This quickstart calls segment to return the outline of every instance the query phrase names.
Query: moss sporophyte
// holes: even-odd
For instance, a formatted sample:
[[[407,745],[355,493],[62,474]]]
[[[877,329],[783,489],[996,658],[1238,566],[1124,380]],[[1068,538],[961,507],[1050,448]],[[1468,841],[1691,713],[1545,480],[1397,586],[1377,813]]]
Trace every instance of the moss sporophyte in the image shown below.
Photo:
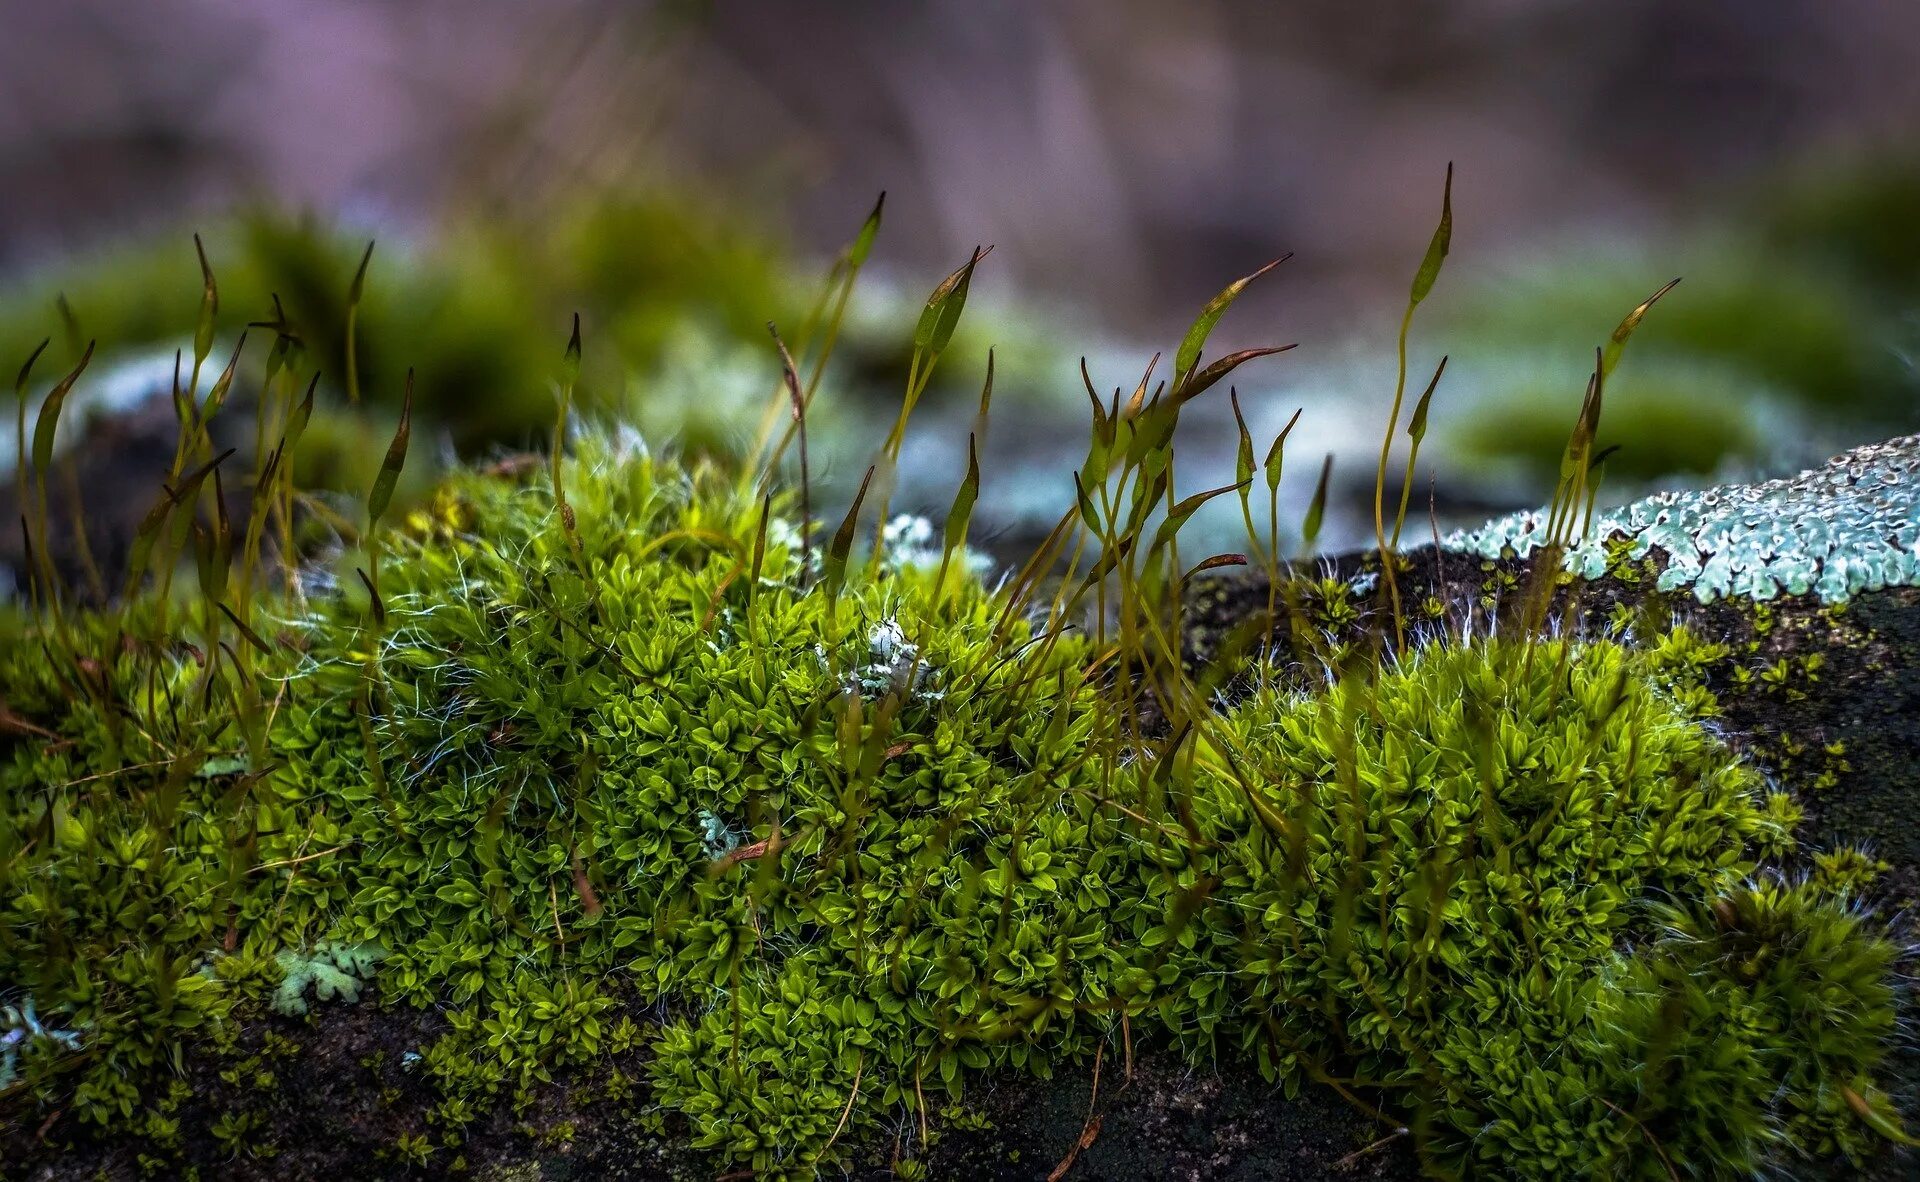
[[[772,1177],[839,1168],[903,1118],[902,1173],[921,1177],[930,1121],[983,1070],[1055,1071],[1157,1031],[1199,1060],[1244,1057],[1285,1095],[1326,1086],[1406,1137],[1435,1176],[1742,1177],[1812,1153],[1865,1158],[1906,1137],[1874,1077],[1894,1035],[1893,946],[1851,900],[1866,861],[1834,854],[1812,878],[1782,874],[1797,810],[1705,727],[1704,640],[1679,630],[1628,644],[1515,624],[1489,636],[1427,609],[1407,633],[1390,542],[1370,584],[1294,576],[1273,523],[1247,556],[1181,557],[1178,526],[1210,497],[1249,493],[1251,441],[1235,484],[1183,497],[1174,491],[1173,442],[1182,408],[1263,349],[1203,362],[1202,347],[1243,280],[1201,315],[1165,382],[1093,400],[1088,454],[1060,522],[1022,570],[990,584],[965,544],[980,474],[973,456],[941,530],[856,501],[838,523],[817,521],[806,476],[806,415],[833,331],[826,318],[769,374],[783,377],[753,461],[678,460],[618,428],[569,428],[570,348],[553,457],[456,471],[422,502],[388,507],[409,441],[403,424],[363,513],[299,492],[285,475],[316,402],[285,355],[260,388],[252,475],[208,442],[217,399],[184,386],[179,453],[112,601],[83,608],[40,566],[6,616],[0,828],[0,1019],[10,1120],[63,1109],[178,1162],[180,1096],[152,1084],[252,1024],[301,1021],[324,1029],[343,1004],[439,1008],[445,1028],[406,1061],[436,1089],[430,1122],[391,1147],[391,1160],[451,1169],[471,1123],[643,1046],[646,1079],[605,1086],[637,1115],[669,1113],[692,1143]],[[1251,562],[1267,568],[1269,614],[1225,694],[1182,650],[1185,596],[1202,570]],[[972,263],[937,287],[915,334],[908,409],[949,345]],[[1546,544],[1577,545],[1584,462],[1563,488]],[[20,479],[42,506],[58,399]],[[876,210],[821,303],[842,302],[872,241]],[[1591,390],[1568,453],[1583,462],[1601,399]],[[259,1130],[237,1110],[212,1131],[239,1151]],[[1388,620],[1334,658],[1327,635]],[[223,487],[253,490],[249,515],[230,520]],[[1444,242],[1415,281],[1415,304],[1432,288]],[[55,529],[39,512],[27,524],[41,556]],[[1276,495],[1281,447],[1263,465]]]

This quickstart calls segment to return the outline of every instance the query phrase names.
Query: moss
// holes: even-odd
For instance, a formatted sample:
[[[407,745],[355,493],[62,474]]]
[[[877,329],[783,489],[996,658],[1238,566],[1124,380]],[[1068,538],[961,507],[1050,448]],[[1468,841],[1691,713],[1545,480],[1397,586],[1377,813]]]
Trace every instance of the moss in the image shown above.
[[[1636,486],[1652,481],[1707,477],[1775,462],[1781,440],[1798,440],[1806,436],[1805,416],[1782,391],[1764,385],[1753,371],[1715,359],[1682,357],[1639,357],[1608,393],[1605,423],[1595,446],[1618,448],[1608,462],[1610,476]],[[1566,440],[1566,425],[1551,392],[1578,378],[1559,363],[1576,354],[1571,351],[1531,360],[1502,353],[1500,367],[1482,376],[1465,371],[1465,380],[1486,391],[1468,413],[1442,428],[1455,465],[1479,478],[1506,470],[1524,477],[1528,488],[1551,487]]]
[[[468,221],[445,227],[437,242],[381,239],[356,323],[357,376],[366,395],[396,409],[406,370],[416,370],[416,408],[449,431],[463,454],[483,454],[489,445],[520,444],[551,427],[550,356],[569,310],[583,309],[608,346],[588,378],[609,404],[630,376],[650,379],[671,351],[696,339],[703,349],[725,351],[727,342],[763,342],[766,319],[797,320],[807,295],[784,269],[778,245],[739,232],[689,196],[657,195],[553,212],[537,236],[505,224]],[[200,283],[187,235],[169,234],[160,239],[134,240],[29,280],[0,298],[0,354],[21,359],[44,337],[55,337],[53,358],[69,366],[89,338],[117,356],[153,356],[158,368],[147,391],[166,390],[173,351],[191,342]],[[323,373],[327,389],[344,393],[348,289],[367,239],[315,220],[262,207],[221,221],[203,235],[219,284],[223,351],[250,321],[284,318],[300,337],[304,361]],[[707,445],[722,438],[702,432],[691,441]]]
[[[1911,369],[1913,271],[1899,262],[1913,251],[1900,216],[1874,221],[1875,212],[1896,207],[1915,190],[1910,161],[1879,173],[1825,167],[1774,208],[1694,230],[1655,249],[1609,240],[1520,262],[1463,289],[1440,310],[1455,360],[1452,379],[1475,393],[1466,408],[1437,427],[1472,447],[1482,461],[1523,467],[1551,485],[1566,436],[1562,399],[1580,388],[1593,346],[1662,276],[1685,275],[1685,280],[1635,332],[1632,359],[1610,377],[1598,446],[1622,445],[1608,467],[1617,478],[1656,479],[1681,471],[1712,473],[1800,460],[1805,438],[1846,444],[1902,429],[1914,387]]]
[[[1416,1135],[1435,1167],[1560,1177],[1572,1162],[1601,1176],[1659,1175],[1654,1148],[1621,1113],[1642,1105],[1633,1080],[1645,1056],[1619,1044],[1603,1014],[1635,994],[1640,962],[1615,950],[1653,931],[1647,905],[1652,897],[1708,897],[1739,889],[1754,853],[1783,846],[1785,835],[1762,807],[1755,776],[1721,757],[1715,744],[1660,693],[1643,659],[1617,647],[1491,644],[1427,651],[1367,690],[1349,683],[1311,698],[1255,697],[1228,718],[1243,747],[1236,760],[1272,791],[1267,822],[1227,778],[1205,800],[1221,830],[1242,833],[1221,869],[1220,891],[1258,919],[1242,973],[1253,1017],[1244,1034],[1264,1065],[1292,1088],[1344,1061],[1351,1076],[1410,1091]],[[1710,1173],[1769,1152],[1798,1095],[1780,1101],[1746,1138],[1723,1145],[1703,1128],[1662,1141],[1667,1154]],[[1891,948],[1862,934],[1868,959],[1883,966]],[[1870,1066],[1878,1044],[1864,1033],[1855,1052]],[[1866,1030],[1891,1031],[1891,1012],[1876,1011]],[[1771,1075],[1756,1065],[1750,1087],[1770,1086]]]
[[[1185,755],[1109,757],[1089,640],[1033,635],[959,565],[864,564],[831,596],[724,474],[661,462],[614,439],[588,436],[568,462],[568,529],[542,483],[472,473],[455,479],[383,549],[378,628],[366,592],[328,591],[285,619],[269,777],[242,755],[138,774],[123,762],[142,740],[19,662],[8,699],[88,743],[16,746],[13,790],[105,772],[130,778],[120,792],[12,814],[51,835],[15,893],[6,967],[102,1044],[112,1071],[88,1070],[74,1098],[102,1120],[133,1115],[140,1068],[162,1062],[184,1031],[250,1004],[303,1013],[308,989],[351,1001],[374,970],[385,1000],[446,1006],[450,1029],[420,1059],[455,1130],[495,1094],[515,1095],[643,1037],[617,1013],[637,1002],[667,1005],[647,1067],[653,1098],[688,1121],[693,1141],[772,1172],[811,1170],[840,1138],[991,1066],[1043,1071],[1092,1053],[1124,1015],[1157,1022],[1188,1046],[1242,1048],[1291,1091],[1320,1079],[1387,1091],[1432,1166],[1550,1176],[1568,1159],[1646,1170],[1657,1122],[1661,1149],[1710,1172],[1792,1146],[1862,1148],[1831,1100],[1788,1091],[1759,1105],[1743,1138],[1717,1149],[1627,1084],[1648,1053],[1596,1024],[1663,961],[1649,897],[1735,898],[1759,855],[1788,846],[1785,819],[1700,725],[1692,672],[1711,655],[1683,632],[1644,652],[1605,642],[1437,641],[1379,674],[1349,671],[1315,694],[1267,688],[1220,717]],[[60,984],[80,939],[123,940],[102,896],[154,900],[149,807],[173,784],[208,853],[172,867],[211,896],[201,910],[177,910],[121,989],[84,1003]],[[1320,627],[1352,626],[1353,584],[1330,576],[1309,589]],[[1876,1008],[1842,1058],[1862,1097],[1881,1041]],[[275,876],[234,875],[224,842],[243,818]],[[1755,1063],[1799,1063],[1796,1045],[1756,1034]],[[202,668],[183,650],[168,660],[176,693],[190,692]],[[1882,947],[1858,924],[1839,940],[1870,966]],[[243,942],[191,972],[192,955],[217,948],[230,921]],[[1842,921],[1810,901],[1790,914],[1806,928]],[[432,1142],[410,1133],[397,1159],[432,1160]],[[217,1131],[238,1146],[251,1131],[241,1111]],[[364,719],[370,666],[385,705]],[[1729,1021],[1716,994],[1699,1021]],[[257,788],[251,814],[225,802]]]
[[[235,875],[219,856],[179,866],[215,887],[215,902],[175,918],[175,957],[217,944],[231,912],[245,944],[190,976],[215,1022],[235,1004],[305,1005],[306,981],[349,1000],[370,976],[377,941],[384,999],[446,1006],[450,1030],[421,1053],[453,1127],[489,1095],[516,1094],[637,1040],[623,1005],[663,1002],[673,1016],[650,1035],[653,1098],[683,1116],[698,1143],[772,1170],[810,1170],[840,1134],[997,1064],[1040,1072],[1090,1053],[1124,1014],[1157,1021],[1189,1046],[1243,1047],[1289,1088],[1339,1075],[1405,1091],[1431,1159],[1540,1172],[1566,1152],[1639,1161],[1613,1110],[1584,1098],[1571,1133],[1525,1105],[1536,1087],[1560,1097],[1573,1076],[1507,1076],[1532,1045],[1594,1043],[1578,1067],[1590,1084],[1621,1064],[1585,1025],[1648,892],[1700,897],[1736,887],[1757,853],[1787,841],[1754,783],[1664,690],[1690,662],[1684,640],[1644,654],[1606,644],[1435,643],[1382,675],[1348,674],[1308,698],[1267,690],[1225,714],[1191,757],[1112,763],[1094,739],[1102,711],[1084,639],[1031,637],[961,568],[872,563],[830,596],[721,473],[658,461],[615,439],[587,437],[568,463],[568,531],[540,483],[470,473],[447,486],[382,555],[382,626],[371,632],[366,594],[326,593],[286,620],[299,642],[280,649],[275,776],[259,777],[242,757],[199,779],[202,824],[241,786],[271,792],[256,865],[287,865],[283,875]],[[56,820],[36,880],[72,875],[77,895],[31,896],[66,913],[102,890],[94,835],[144,822],[137,791]],[[118,1078],[128,1078],[139,982],[131,995],[62,1010],[110,1033]],[[109,726],[95,709],[15,692],[9,698],[96,744],[108,767]],[[18,748],[17,784],[44,783],[63,749]],[[1351,581],[1329,577],[1313,587],[1315,612],[1355,610]],[[22,950],[16,920],[9,971],[58,964],[58,949]],[[1489,1122],[1508,1131],[1456,1147],[1446,1130]],[[385,706],[362,727],[370,657]],[[169,665],[184,690],[201,668],[183,651]]]
[[[1780,1145],[1814,1156],[1839,1152],[1858,1163],[1879,1143],[1872,1121],[1891,1121],[1887,1100],[1874,1086],[1870,1072],[1879,1064],[1896,1017],[1890,975],[1896,951],[1891,942],[1868,934],[1863,921],[1816,886],[1763,881],[1702,901],[1656,910],[1663,935],[1647,956],[1636,959],[1601,1021],[1613,1023],[1628,1055],[1651,1068],[1641,1077],[1638,1116],[1644,1129],[1683,1168],[1705,1161],[1742,1173],[1760,1170]]]
[[[258,532],[198,502],[211,447],[190,429],[125,603],[75,612],[50,589],[9,616],[0,672],[7,750],[0,777],[0,978],[82,1046],[38,1037],[9,1096],[173,1145],[180,1104],[149,1085],[211,1046],[233,1102],[206,1120],[223,1152],[286,1153],[264,1103],[293,1069],[243,1030],[345,1027],[370,1008],[313,1004],[360,999],[435,1017],[361,1062],[383,1105],[431,1089],[426,1125],[381,1128],[379,1155],[394,1170],[452,1167],[472,1131],[505,1104],[555,1153],[581,1134],[572,1115],[536,1111],[563,1084],[632,1107],[645,1092],[645,1123],[771,1178],[847,1167],[896,1120],[921,1125],[989,1069],[1037,1075],[1130,1053],[1134,1031],[1162,1033],[1190,1055],[1246,1055],[1287,1093],[1322,1084],[1407,1136],[1431,1171],[1561,1178],[1572,1162],[1608,1176],[1655,1175],[1669,1162],[1711,1176],[1827,1149],[1858,1156],[1892,1125],[1872,1079],[1892,1023],[1883,995],[1890,945],[1838,901],[1860,870],[1838,862],[1820,886],[1780,887],[1757,875],[1763,858],[1789,849],[1794,810],[1715,736],[1703,670],[1720,651],[1687,632],[1650,632],[1647,645],[1451,633],[1435,619],[1411,648],[1375,636],[1381,576],[1413,577],[1404,560],[1294,582],[1282,601],[1316,666],[1302,679],[1250,657],[1243,701],[1217,701],[1171,639],[1185,634],[1177,526],[1215,492],[1177,500],[1170,473],[1179,409],[1248,355],[1199,363],[1216,302],[1187,340],[1172,394],[1096,416],[1078,501],[1056,538],[1090,564],[1052,585],[1045,553],[1022,578],[990,587],[965,549],[973,472],[943,533],[854,508],[832,529],[764,472],[652,453],[628,430],[583,430],[559,457],[455,472],[421,508],[385,519],[409,437],[399,431],[364,510],[327,556],[271,588]],[[911,367],[920,383],[953,329],[965,268],[929,301]],[[1703,1107],[1723,1097],[1739,1121],[1709,1138]]]

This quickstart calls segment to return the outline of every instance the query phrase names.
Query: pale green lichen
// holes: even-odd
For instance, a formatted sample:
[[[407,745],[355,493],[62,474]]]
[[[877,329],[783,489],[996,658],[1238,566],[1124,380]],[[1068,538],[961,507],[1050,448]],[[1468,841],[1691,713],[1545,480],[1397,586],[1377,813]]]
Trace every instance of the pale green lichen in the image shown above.
[[[321,1001],[337,1000],[348,1003],[358,1002],[361,989],[371,981],[375,967],[387,954],[378,944],[322,942],[308,954],[286,949],[275,956],[284,976],[270,1003],[275,1012],[288,1017],[304,1016],[309,1010],[307,995],[310,986],[314,998]]]
[[[709,810],[701,809],[698,816],[703,835],[703,847],[709,859],[718,860],[734,852],[741,844],[741,837],[731,830],[725,821]]]
[[[852,672],[847,684],[848,690],[868,699],[877,699],[891,693],[911,691],[917,701],[936,702],[943,696],[933,685],[937,680],[936,672],[923,661],[919,646],[909,641],[897,618],[889,616],[869,628],[866,639],[866,655],[869,659]]]
[[[1625,557],[1636,561],[1660,550],[1667,562],[1657,581],[1662,592],[1689,587],[1702,603],[1729,595],[1758,600],[1812,592],[1828,603],[1844,601],[1861,591],[1920,584],[1920,436],[1907,436],[1853,450],[1791,478],[1691,492],[1664,492],[1597,515],[1583,541],[1566,552],[1565,568],[1588,579],[1607,573],[1610,542],[1628,541]],[[1495,520],[1476,530],[1455,532],[1441,539],[1442,548],[1489,558],[1524,557],[1547,541],[1547,513],[1530,509]]]

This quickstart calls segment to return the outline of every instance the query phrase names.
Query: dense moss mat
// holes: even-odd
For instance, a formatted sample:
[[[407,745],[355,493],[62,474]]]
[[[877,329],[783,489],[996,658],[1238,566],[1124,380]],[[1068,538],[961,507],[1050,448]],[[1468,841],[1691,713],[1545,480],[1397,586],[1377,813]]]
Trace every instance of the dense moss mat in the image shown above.
[[[1125,1063],[1137,1035],[1203,1061],[1247,1061],[1284,1096],[1339,1095],[1438,1176],[1736,1176],[1816,1154],[1879,1155],[1894,1118],[1873,1077],[1893,1034],[1892,947],[1850,901],[1851,882],[1784,880],[1764,863],[1789,848],[1796,813],[1710,730],[1712,647],[1684,629],[1633,644],[1447,632],[1317,683],[1277,659],[1250,665],[1232,706],[1183,716],[1150,659],[979,581],[957,547],[853,547],[857,520],[830,535],[725,471],[653,457],[631,436],[589,434],[558,467],[461,473],[397,528],[306,572],[301,590],[252,600],[245,626],[217,567],[202,564],[200,600],[149,594],[109,613],[12,614],[4,652],[0,960],[9,1013],[7,1116],[21,1132],[58,1118],[38,1157],[105,1136],[135,1143],[154,1172],[303,1153],[271,1105],[294,1023],[317,1049],[354,1006],[434,1016],[367,1044],[368,1087],[405,1088],[426,1110],[379,1147],[379,1170],[441,1172],[488,1161],[502,1111],[549,1112],[522,1140],[570,1138],[556,1104],[773,1176],[846,1168],[879,1155],[901,1177],[930,1176],[940,1129],[966,1123],[969,1079]],[[1315,611],[1360,619],[1339,583],[1316,590]],[[1135,677],[1161,686],[1147,711]]]
[[[1681,662],[1694,686],[1680,691],[1711,716],[1710,726],[1731,751],[1779,789],[1783,819],[1793,819],[1794,848],[1776,861],[1782,871],[1847,894],[1856,913],[1870,916],[1899,951],[1893,975],[1898,1028],[1879,1076],[1889,1102],[1910,1127],[1920,1116],[1920,1045],[1910,1036],[1916,1021],[1909,982],[1918,967],[1914,903],[1920,899],[1920,850],[1902,819],[1914,812],[1916,733],[1908,723],[1917,697],[1911,652],[1920,622],[1920,595],[1909,587],[1867,591],[1836,605],[1809,593],[1758,604],[1738,595],[1702,605],[1687,591],[1663,592],[1660,555],[1634,560],[1619,549],[1605,576],[1589,582],[1563,575],[1552,615],[1581,635],[1660,637],[1681,626],[1694,640]],[[1485,627],[1518,618],[1532,574],[1525,563],[1423,549],[1404,558],[1412,598],[1470,613]],[[1234,631],[1264,612],[1269,595],[1263,578],[1222,577],[1210,581],[1196,595],[1188,644],[1199,653],[1231,652]],[[1335,561],[1315,585],[1346,589],[1347,605],[1322,612],[1336,656],[1377,628],[1384,606],[1351,588],[1366,585],[1378,569],[1370,555]],[[1892,1138],[1857,1161],[1831,1155],[1793,1167],[1801,1177],[1902,1179],[1913,1172],[1913,1151]]]

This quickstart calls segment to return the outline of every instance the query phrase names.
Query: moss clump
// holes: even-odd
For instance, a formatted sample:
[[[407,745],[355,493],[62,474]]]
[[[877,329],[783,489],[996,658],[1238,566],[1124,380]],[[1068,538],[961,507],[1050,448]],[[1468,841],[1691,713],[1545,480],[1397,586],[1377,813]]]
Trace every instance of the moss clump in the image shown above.
[[[1220,926],[1181,964],[1180,977],[1200,983],[1221,963],[1239,975],[1238,996],[1201,1013],[1200,1030],[1241,1010],[1240,1038],[1289,1089],[1330,1074],[1389,1090],[1408,1114],[1427,1164],[1440,1171],[1532,1177],[1661,1175],[1660,1155],[1711,1176],[1750,1169],[1779,1146],[1864,1153],[1875,1138],[1836,1106],[1833,1079],[1863,1077],[1878,1060],[1894,1021],[1885,984],[1892,949],[1830,900],[1742,885],[1760,855],[1790,841],[1766,809],[1757,779],[1665,694],[1656,658],[1609,643],[1488,641],[1432,647],[1370,681],[1353,676],[1312,697],[1265,690],[1227,716],[1220,774],[1204,775],[1196,809],[1223,852],[1207,869],[1247,927]],[[1793,950],[1767,962],[1765,982],[1708,954],[1660,899],[1719,900],[1710,907],[1768,911],[1766,947]],[[1755,1096],[1745,1121],[1721,1130],[1687,1106]],[[1683,1018],[1644,1008],[1654,981],[1668,983],[1689,1007]],[[1825,995],[1836,1004],[1822,1019],[1791,1011]],[[1742,1063],[1725,1064],[1733,1031],[1746,1032]],[[1650,1062],[1668,1075],[1659,1089],[1643,1078]],[[1803,954],[1818,947],[1832,956],[1822,965]]]
[[[387,704],[370,728],[382,772],[370,776],[354,713],[365,680],[361,609],[345,596],[325,598],[302,623],[310,640],[275,745],[306,808],[335,814],[354,857],[311,870],[292,893],[338,939],[386,944],[381,980],[387,997],[453,1004],[457,1035],[427,1058],[454,1095],[526,1083],[604,1050],[616,1001],[665,1001],[688,1016],[663,1030],[652,1066],[660,1100],[692,1117],[698,1139],[770,1165],[823,1147],[858,1075],[884,1104],[987,1063],[1037,1063],[1090,1046],[1080,1008],[1107,995],[1124,955],[1105,939],[1102,864],[1123,853],[1117,819],[1092,801],[1085,738],[1094,722],[1084,640],[1059,640],[1012,662],[1030,632],[964,571],[879,562],[831,596],[804,576],[797,530],[762,528],[760,505],[712,470],[691,472],[595,437],[570,462],[572,531],[560,529],[547,489],[477,476],[455,482],[389,551],[381,576],[386,628],[375,657]]]
[[[1882,1149],[1881,1132],[1896,1125],[1893,1109],[1871,1080],[1896,1020],[1891,975],[1896,949],[1819,885],[1767,878],[1683,903],[1652,907],[1659,937],[1610,980],[1595,1017],[1619,1084],[1631,1082],[1633,1090],[1617,1104],[1631,1115],[1648,1143],[1640,1173],[1659,1176],[1647,1154],[1656,1143],[1682,1170],[1757,1173],[1784,1154],[1842,1154],[1858,1164]]]
[[[66,640],[91,655],[76,663],[54,639],[9,611],[0,645],[0,695],[8,735],[0,766],[0,1000],[22,1007],[37,1002],[43,1021],[66,1029],[84,1046],[72,1057],[33,1053],[54,1049],[48,1040],[34,1039],[20,1065],[21,1087],[50,1081],[69,1066],[82,1068],[70,1094],[75,1112],[98,1122],[130,1118],[142,1102],[142,1084],[155,1070],[179,1063],[181,1038],[226,1020],[233,1001],[226,983],[262,971],[262,942],[235,943],[236,955],[214,959],[231,931],[254,930],[273,905],[259,878],[247,878],[248,834],[257,823],[271,829],[281,815],[255,775],[214,773],[207,752],[232,750],[231,722],[195,709],[203,667],[187,643],[157,655],[126,638],[142,613],[131,609],[124,617],[80,617]]]

